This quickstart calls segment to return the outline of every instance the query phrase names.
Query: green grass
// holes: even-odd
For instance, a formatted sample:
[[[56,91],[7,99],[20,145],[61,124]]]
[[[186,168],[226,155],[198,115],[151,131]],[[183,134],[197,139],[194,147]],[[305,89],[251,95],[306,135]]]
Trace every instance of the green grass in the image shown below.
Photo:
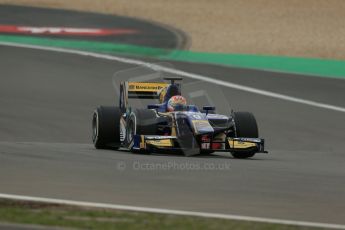
[[[314,229],[312,228],[300,227],[284,225],[258,223],[254,222],[237,221],[209,218],[203,218],[186,216],[158,214],[139,212],[99,209],[94,209],[71,206],[64,206],[60,205],[13,201],[7,200],[0,200],[0,222],[7,223],[26,224],[30,224],[48,226],[54,226],[81,229],[161,229],[196,229],[200,230],[205,229],[215,229],[220,230],[224,229],[255,230],[271,230]]]

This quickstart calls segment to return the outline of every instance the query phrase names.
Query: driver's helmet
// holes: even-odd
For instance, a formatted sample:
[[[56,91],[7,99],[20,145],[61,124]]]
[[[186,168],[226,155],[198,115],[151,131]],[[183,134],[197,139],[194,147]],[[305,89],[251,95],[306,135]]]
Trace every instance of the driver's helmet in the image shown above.
[[[178,111],[182,111],[186,110],[187,106],[187,102],[185,98],[183,96],[177,95],[170,98],[167,104],[167,109],[169,112]]]

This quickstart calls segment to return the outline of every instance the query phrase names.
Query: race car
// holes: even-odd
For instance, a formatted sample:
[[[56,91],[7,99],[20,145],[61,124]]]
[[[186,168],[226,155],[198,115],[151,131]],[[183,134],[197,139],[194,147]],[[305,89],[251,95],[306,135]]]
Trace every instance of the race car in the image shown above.
[[[214,152],[230,152],[234,158],[248,158],[252,157],[257,153],[267,153],[264,148],[264,139],[258,138],[258,129],[256,120],[252,113],[246,112],[232,112],[228,115],[214,114],[215,107],[207,105],[203,106],[201,110],[196,106],[188,104],[186,99],[182,96],[181,89],[181,84],[182,78],[165,78],[163,82],[131,82],[125,81],[120,83],[119,107],[100,106],[94,111],[92,121],[92,138],[94,146],[98,149],[113,149],[124,148],[136,153],[150,153],[154,152],[167,153],[181,153],[187,156],[202,154],[210,154]],[[149,104],[144,108],[133,108],[129,103],[129,99],[156,99],[160,102],[156,104]]]

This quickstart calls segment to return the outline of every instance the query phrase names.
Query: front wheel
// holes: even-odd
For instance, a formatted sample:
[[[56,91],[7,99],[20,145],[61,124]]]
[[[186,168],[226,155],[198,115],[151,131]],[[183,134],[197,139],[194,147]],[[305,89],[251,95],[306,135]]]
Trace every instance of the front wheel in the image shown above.
[[[100,149],[105,149],[110,148],[117,149],[121,146],[120,135],[120,124],[121,112],[118,107],[100,106],[94,111],[92,121],[92,138],[95,148]]]
[[[236,137],[258,138],[258,129],[256,120],[253,114],[248,112],[234,112],[234,120],[236,132]],[[252,151],[249,151],[245,152],[233,152],[231,153],[234,158],[244,159],[245,158],[249,158],[254,156],[256,152]]]
[[[157,135],[157,116],[155,111],[154,110],[146,109],[135,109],[131,114],[128,121],[127,125],[126,136],[126,142],[128,146],[132,152],[147,153],[149,152],[146,150],[135,150],[130,146],[133,146],[133,139],[135,135]]]

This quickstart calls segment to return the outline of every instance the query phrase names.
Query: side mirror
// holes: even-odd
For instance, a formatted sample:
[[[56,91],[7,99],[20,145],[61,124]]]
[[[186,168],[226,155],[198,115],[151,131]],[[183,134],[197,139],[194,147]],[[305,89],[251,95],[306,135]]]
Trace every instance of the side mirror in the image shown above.
[[[208,115],[209,111],[214,111],[216,108],[213,106],[203,106],[203,110],[207,113],[205,114]]]
[[[160,105],[156,104],[149,104],[148,106],[147,104],[147,109],[157,109],[161,106]]]

